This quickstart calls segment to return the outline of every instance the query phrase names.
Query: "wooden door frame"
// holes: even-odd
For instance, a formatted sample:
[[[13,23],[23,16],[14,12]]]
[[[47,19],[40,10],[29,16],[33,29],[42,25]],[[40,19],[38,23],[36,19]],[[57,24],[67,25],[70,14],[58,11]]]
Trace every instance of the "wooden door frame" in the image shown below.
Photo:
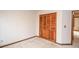
[[[56,37],[57,27],[57,12],[53,12],[56,14],[56,22],[55,26],[56,24],[55,35],[55,41],[52,41],[56,43],[56,39],[57,35]],[[39,15],[39,38],[40,36],[40,30],[41,32],[40,25],[40,16],[50,14],[54,14],[52,13],[45,13],[47,14],[43,14]]]
[[[56,37],[57,31],[57,12],[53,12],[55,13],[48,13],[51,14],[56,14],[56,20],[55,23],[56,21],[55,27],[56,25],[55,29],[56,27],[55,32],[55,41],[52,41],[56,43],[57,35]]]
[[[72,19],[71,30],[71,46],[73,43],[74,37],[73,34],[74,36],[73,30],[74,26],[73,28],[74,24],[74,17],[73,12],[75,11],[72,11]]]
[[[71,31],[72,31],[71,34],[71,44],[73,44],[74,39],[74,35],[73,37],[74,34],[73,32],[74,30],[74,18],[79,18],[79,15],[78,17],[74,17],[73,12],[76,11],[78,10],[73,10],[75,11],[72,11],[72,24],[71,28],[72,26]]]

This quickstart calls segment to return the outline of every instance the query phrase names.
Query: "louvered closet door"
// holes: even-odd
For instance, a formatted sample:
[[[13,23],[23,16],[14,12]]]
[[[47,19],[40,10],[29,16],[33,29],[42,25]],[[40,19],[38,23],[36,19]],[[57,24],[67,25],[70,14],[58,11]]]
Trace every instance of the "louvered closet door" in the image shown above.
[[[49,41],[50,37],[50,14],[46,14],[46,37]]]
[[[50,40],[55,42],[56,40],[56,13],[52,13],[51,15],[50,13]]]
[[[46,15],[42,15],[42,37],[45,38],[46,38]]]
[[[49,28],[49,23],[48,18],[50,18],[46,16],[48,15],[41,15],[40,18],[40,37],[42,37],[48,39],[49,39],[49,31],[48,26]]]
[[[55,42],[56,38],[56,13],[50,13],[52,14],[48,14],[40,15],[40,22],[39,26],[40,24],[40,29],[39,34],[40,32],[40,37],[45,38],[48,40],[53,41]]]
[[[41,15],[40,18],[40,37],[41,37],[45,38],[46,36],[45,32],[46,32],[45,28],[46,30],[46,16],[45,15]]]

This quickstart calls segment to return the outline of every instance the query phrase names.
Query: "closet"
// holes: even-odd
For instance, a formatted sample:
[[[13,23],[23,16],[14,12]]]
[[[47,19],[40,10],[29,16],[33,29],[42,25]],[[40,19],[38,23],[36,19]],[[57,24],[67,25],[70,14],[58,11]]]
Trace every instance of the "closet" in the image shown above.
[[[40,24],[39,36],[48,40],[55,42],[56,40],[56,13],[52,13],[48,14],[44,14],[40,15],[39,19],[40,19],[39,23],[40,21],[39,26]]]

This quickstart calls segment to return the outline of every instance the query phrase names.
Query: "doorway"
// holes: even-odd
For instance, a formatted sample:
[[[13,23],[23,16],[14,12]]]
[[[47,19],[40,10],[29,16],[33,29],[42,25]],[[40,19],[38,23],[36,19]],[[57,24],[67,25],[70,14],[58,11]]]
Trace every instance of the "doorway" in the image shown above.
[[[39,22],[40,27],[39,25],[40,28],[39,31],[39,36],[46,39],[51,41],[56,42],[56,13],[52,13],[48,14],[43,14],[39,16],[40,24]]]
[[[72,11],[72,18],[73,16],[72,21],[72,26],[73,24],[72,29],[72,33],[73,31],[72,37],[73,41],[72,39],[73,43],[73,45],[78,46],[79,44],[79,10],[76,10]]]

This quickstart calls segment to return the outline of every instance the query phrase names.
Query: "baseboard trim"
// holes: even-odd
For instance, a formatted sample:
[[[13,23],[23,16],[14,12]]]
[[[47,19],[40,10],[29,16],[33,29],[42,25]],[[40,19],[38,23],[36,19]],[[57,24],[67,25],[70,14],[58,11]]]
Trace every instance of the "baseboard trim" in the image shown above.
[[[31,37],[18,41],[8,44],[1,46],[0,47],[1,48],[14,44],[24,41],[25,41],[29,39],[31,39],[36,37],[38,36],[33,36]]]
[[[72,45],[72,43],[70,44],[64,44],[56,42],[55,41],[56,44],[63,45]]]

